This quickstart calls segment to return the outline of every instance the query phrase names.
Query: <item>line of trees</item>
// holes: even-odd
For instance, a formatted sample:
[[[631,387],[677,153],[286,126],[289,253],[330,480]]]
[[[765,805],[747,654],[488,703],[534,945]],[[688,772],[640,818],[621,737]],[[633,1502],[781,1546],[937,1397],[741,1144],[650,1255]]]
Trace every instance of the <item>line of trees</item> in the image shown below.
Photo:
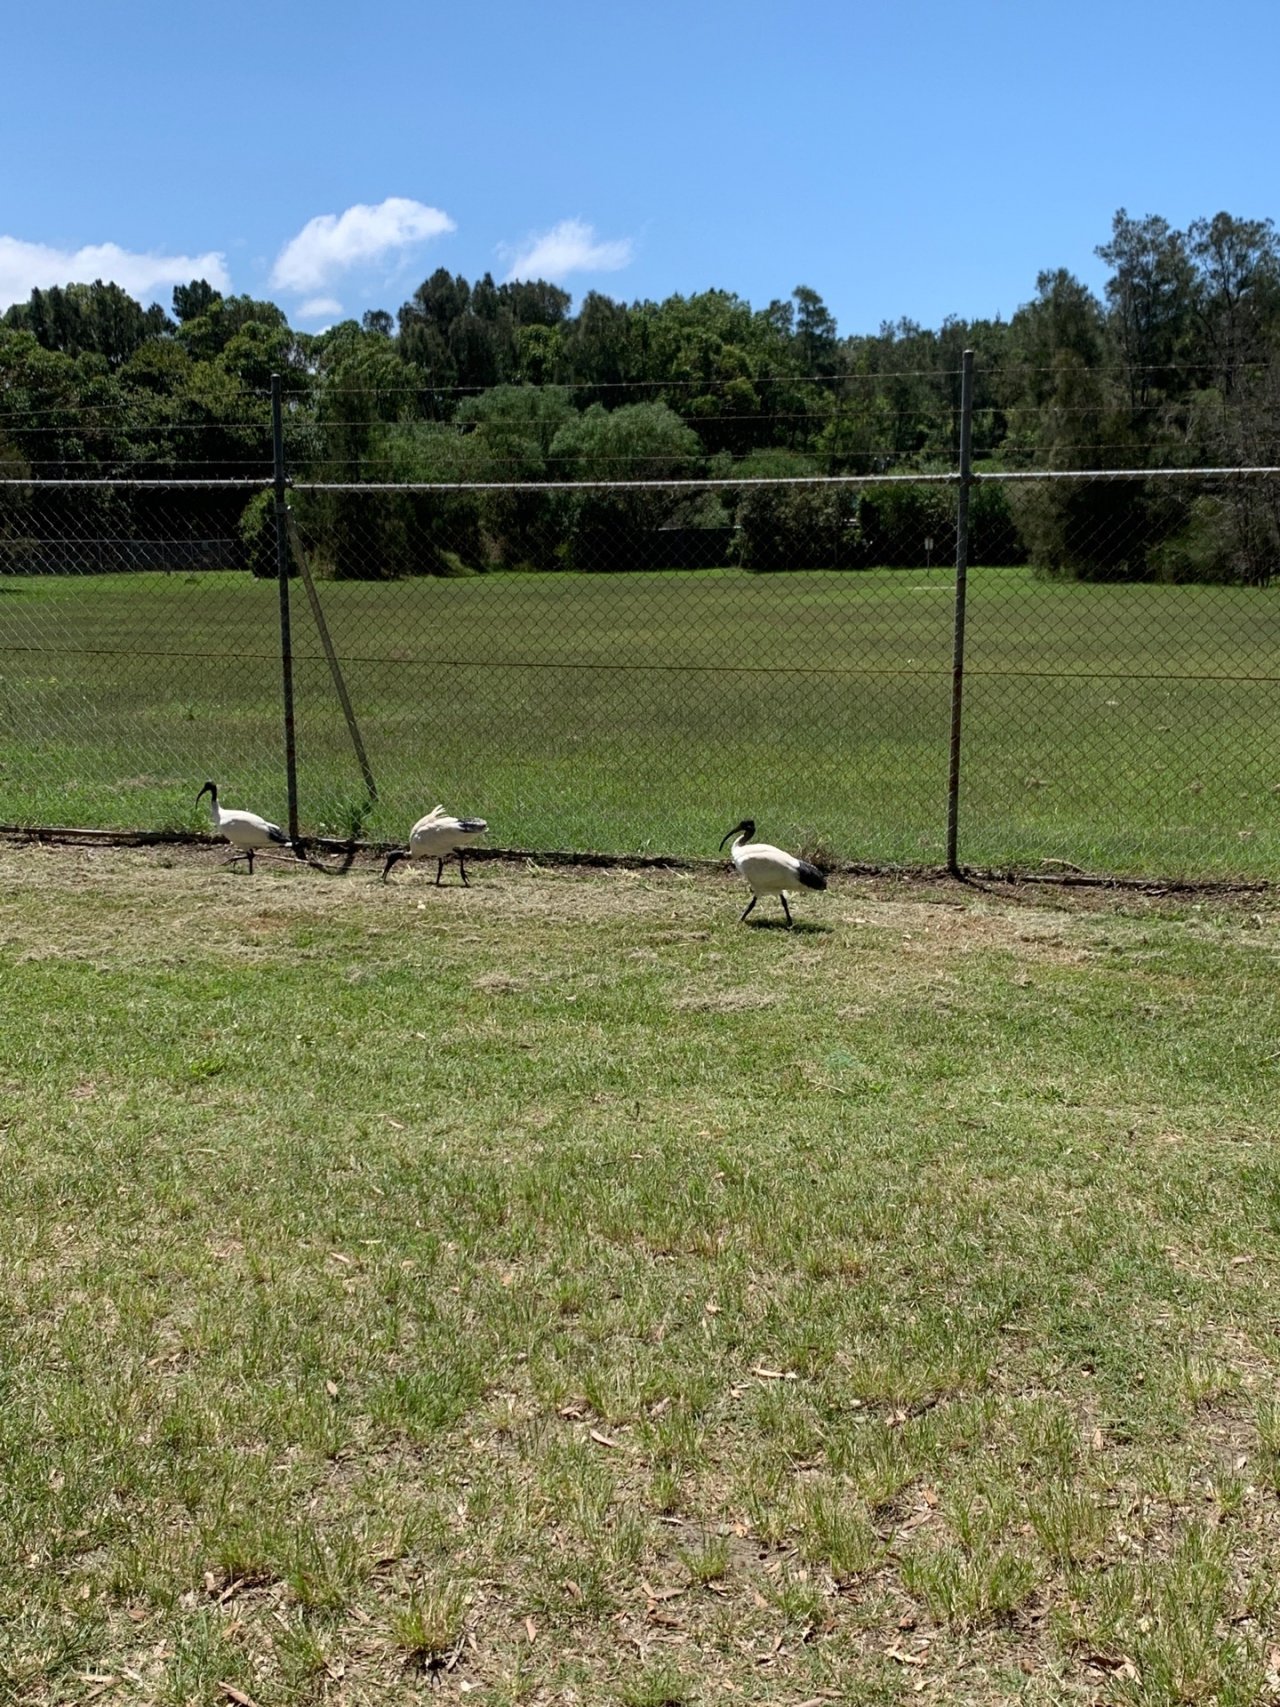
[[[624,304],[592,291],[573,313],[570,295],[545,280],[499,284],[435,271],[403,305],[309,335],[294,330],[274,303],[220,294],[200,279],[174,290],[171,315],[103,282],[37,291],[0,318],[0,473],[35,482],[48,476],[261,477],[270,473],[269,377],[282,373],[288,398],[288,457],[295,480],[371,482],[576,481],[934,472],[955,467],[961,350],[976,350],[975,458],[985,470],[1267,465],[1280,461],[1280,249],[1272,222],[1218,214],[1178,231],[1156,216],[1136,220],[1120,209],[1099,254],[1110,271],[1101,299],[1065,269],[1040,273],[1034,296],[1009,319],[884,324],[875,335],[842,336],[820,295],[806,286],[760,310],[726,290]],[[297,506],[322,561],[336,575],[383,575],[492,567],[634,567],[732,552],[751,568],[922,561],[926,538],[941,559],[952,537],[946,489],[777,487],[717,494],[654,492],[452,494],[435,498],[335,493]],[[1205,488],[1155,481],[980,486],[972,515],[979,559],[1032,562],[1049,574],[1268,582],[1280,564],[1280,489],[1264,480]],[[211,490],[155,494],[110,487],[31,505],[30,487],[8,488],[0,528],[15,532],[15,490],[28,493],[25,527],[78,534],[184,529],[191,538],[240,535],[252,556],[270,519],[264,506]]]

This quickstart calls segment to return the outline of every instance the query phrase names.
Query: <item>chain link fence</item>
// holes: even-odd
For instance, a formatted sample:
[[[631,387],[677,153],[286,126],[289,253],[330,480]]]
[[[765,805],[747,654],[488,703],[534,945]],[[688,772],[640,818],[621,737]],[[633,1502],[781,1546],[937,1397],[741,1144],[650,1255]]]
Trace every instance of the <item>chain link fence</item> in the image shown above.
[[[130,487],[97,483],[35,483],[5,488],[0,498],[0,819],[11,824],[126,829],[188,828],[198,824],[192,801],[205,776],[224,777],[247,796],[276,811],[282,786],[280,646],[276,586],[249,573],[234,521],[255,489],[247,483],[216,489],[205,486]]]
[[[993,479],[1027,542],[1028,563],[1001,569],[980,567],[970,573],[965,667],[962,843],[967,860],[1019,868],[1171,876],[1273,876],[1280,847],[1280,589],[1269,584],[1280,555],[1273,505],[1280,492],[1274,474],[1213,474],[1191,470],[1168,476]],[[1237,527],[1238,515],[1270,510],[1271,545],[1252,558]]]
[[[488,818],[495,847],[710,858],[726,828],[749,814],[771,840],[854,865],[934,867],[946,860],[949,780],[957,781],[958,859],[969,867],[1170,877],[1269,877],[1280,853],[1280,523],[1277,470],[1060,474],[979,471],[969,485],[964,653],[955,655],[958,474],[801,479],[391,484],[301,481],[287,495],[291,651],[282,657],[278,520],[269,481],[11,481],[0,486],[0,822],[129,830],[198,829],[206,822],[194,796],[210,777],[228,802],[288,822],[283,683],[292,682],[298,815],[303,833],[395,841],[433,804]]]

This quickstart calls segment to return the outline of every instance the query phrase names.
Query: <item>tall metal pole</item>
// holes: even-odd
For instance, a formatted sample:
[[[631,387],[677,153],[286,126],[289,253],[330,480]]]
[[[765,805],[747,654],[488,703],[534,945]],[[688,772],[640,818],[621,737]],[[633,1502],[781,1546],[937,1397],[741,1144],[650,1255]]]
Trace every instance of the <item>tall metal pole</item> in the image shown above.
[[[946,861],[948,871],[955,876],[960,874],[957,854],[962,722],[967,584],[969,552],[969,497],[972,473],[973,350],[965,350],[962,357],[959,480],[956,511],[957,531],[947,818]]]
[[[290,555],[280,376],[274,373],[271,377],[271,399],[280,634],[288,820],[289,837],[296,842],[299,835],[297,774],[289,579]]]

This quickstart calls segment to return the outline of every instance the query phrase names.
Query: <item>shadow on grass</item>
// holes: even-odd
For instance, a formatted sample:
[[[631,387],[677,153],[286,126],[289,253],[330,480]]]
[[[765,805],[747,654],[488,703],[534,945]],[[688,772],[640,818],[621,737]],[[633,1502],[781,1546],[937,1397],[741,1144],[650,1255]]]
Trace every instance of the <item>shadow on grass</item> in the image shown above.
[[[831,934],[832,927],[824,924],[801,920],[796,920],[790,927],[784,918],[766,918],[759,919],[754,918],[743,921],[747,929],[758,931],[776,931],[796,935]]]

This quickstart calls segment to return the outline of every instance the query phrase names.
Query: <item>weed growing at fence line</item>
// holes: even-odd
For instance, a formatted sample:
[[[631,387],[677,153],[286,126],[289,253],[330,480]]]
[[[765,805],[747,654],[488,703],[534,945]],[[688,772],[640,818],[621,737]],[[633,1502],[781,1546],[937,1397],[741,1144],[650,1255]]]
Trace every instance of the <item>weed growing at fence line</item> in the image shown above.
[[[416,1701],[430,1677],[491,1702],[834,1699],[958,1701],[1259,1702],[1273,1685],[1279,1547],[1274,1296],[1280,1277],[1276,1032],[1280,919],[1272,905],[1124,904],[852,883],[809,898],[796,931],[741,925],[731,878],[479,868],[472,888],[380,883],[367,863],[340,880],[266,857],[252,879],[199,854],[0,847],[0,1384],[0,1677],[10,1698],[42,1707],[114,1687],[143,1700]]]

